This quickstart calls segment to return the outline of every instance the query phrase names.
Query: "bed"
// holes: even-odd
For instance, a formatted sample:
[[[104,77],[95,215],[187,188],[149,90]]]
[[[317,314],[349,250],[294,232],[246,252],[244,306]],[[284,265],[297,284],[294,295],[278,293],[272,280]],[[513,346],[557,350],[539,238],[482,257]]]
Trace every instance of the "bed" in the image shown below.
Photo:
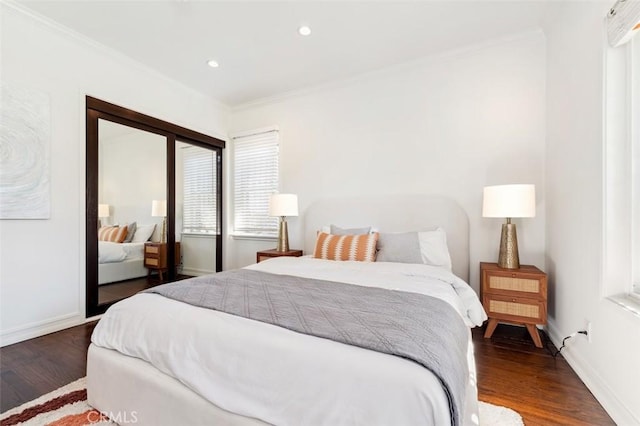
[[[144,265],[144,244],[152,238],[156,228],[156,224],[140,225],[135,222],[130,222],[126,227],[126,232],[122,235],[122,228],[116,225],[103,227],[99,230],[98,253],[98,284],[103,285],[147,276],[148,272]],[[134,233],[129,235],[130,231]]]
[[[110,308],[96,328],[88,354],[87,378],[88,400],[91,405],[112,416],[134,416],[138,424],[235,424],[239,425],[284,424],[452,424],[451,402],[440,378],[428,369],[411,360],[302,333],[218,311],[200,308],[155,294],[143,293],[122,301]],[[310,207],[304,217],[305,251],[311,254],[317,231],[329,223],[339,223],[347,227],[373,223],[380,230],[402,232],[439,226],[446,230],[454,274],[439,267],[383,262],[366,264],[362,262],[339,262],[310,258],[278,258],[247,267],[246,273],[265,273],[271,276],[289,276],[351,284],[346,287],[367,287],[400,290],[399,294],[419,298],[422,292],[444,300],[467,326],[459,344],[463,347],[464,381],[458,406],[459,424],[478,424],[474,361],[469,327],[481,324],[486,317],[477,297],[465,282],[469,274],[468,221],[464,212],[457,204],[443,197],[397,196],[393,197],[323,201]]]
[[[144,259],[143,254],[144,246],[144,242],[126,243],[117,243],[105,241],[98,241],[98,250],[99,254],[98,269],[98,284],[100,285],[147,276],[147,270],[144,266]]]

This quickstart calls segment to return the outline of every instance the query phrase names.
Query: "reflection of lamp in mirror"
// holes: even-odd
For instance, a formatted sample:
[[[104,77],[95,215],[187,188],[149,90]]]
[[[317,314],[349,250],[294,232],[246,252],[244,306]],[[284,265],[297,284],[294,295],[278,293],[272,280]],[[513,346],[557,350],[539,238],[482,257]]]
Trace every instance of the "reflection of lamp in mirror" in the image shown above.
[[[154,217],[163,217],[162,230],[160,243],[166,243],[166,221],[167,207],[166,200],[152,200],[152,211],[151,215]]]
[[[98,217],[101,218],[108,218],[109,216],[109,205],[107,204],[99,204],[98,207]],[[101,221],[99,218],[98,223],[98,227],[102,226],[101,225]]]
[[[280,219],[277,246],[277,250],[281,252],[285,252],[289,251],[288,232],[287,223],[285,217],[288,216],[298,216],[298,204],[297,195],[293,194],[273,194],[270,199],[269,206],[269,216],[279,216]]]
[[[535,217],[535,185],[529,184],[517,184],[515,185],[505,185],[489,186],[484,188],[483,197],[483,217],[493,217],[506,218],[506,223],[502,224],[502,229],[498,263],[499,267],[511,269],[515,269],[520,268],[516,229],[516,225],[511,223],[511,218],[520,218]]]

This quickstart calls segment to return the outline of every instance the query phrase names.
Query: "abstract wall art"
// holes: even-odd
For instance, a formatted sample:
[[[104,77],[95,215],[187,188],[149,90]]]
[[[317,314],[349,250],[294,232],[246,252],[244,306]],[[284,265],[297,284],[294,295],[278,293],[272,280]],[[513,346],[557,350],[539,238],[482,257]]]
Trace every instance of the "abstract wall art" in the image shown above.
[[[49,96],[43,92],[2,83],[0,89],[0,219],[48,219],[50,215],[50,108]]]

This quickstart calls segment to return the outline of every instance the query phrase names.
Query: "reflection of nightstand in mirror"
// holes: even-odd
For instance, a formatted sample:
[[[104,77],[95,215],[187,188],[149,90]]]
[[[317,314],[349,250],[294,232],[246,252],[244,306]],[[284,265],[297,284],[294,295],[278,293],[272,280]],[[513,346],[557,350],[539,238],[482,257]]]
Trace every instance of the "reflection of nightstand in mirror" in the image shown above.
[[[147,242],[144,246],[144,265],[148,270],[148,276],[150,275],[152,270],[157,270],[161,281],[163,280],[163,271],[168,270],[167,255],[167,243],[151,242]],[[176,242],[175,255],[175,265],[179,267],[181,258],[180,251],[180,242]]]
[[[292,257],[299,257],[303,255],[303,250],[291,250],[283,252],[279,251],[275,249],[269,249],[271,250],[258,251],[256,258],[257,263],[269,259],[269,258],[285,256]]]

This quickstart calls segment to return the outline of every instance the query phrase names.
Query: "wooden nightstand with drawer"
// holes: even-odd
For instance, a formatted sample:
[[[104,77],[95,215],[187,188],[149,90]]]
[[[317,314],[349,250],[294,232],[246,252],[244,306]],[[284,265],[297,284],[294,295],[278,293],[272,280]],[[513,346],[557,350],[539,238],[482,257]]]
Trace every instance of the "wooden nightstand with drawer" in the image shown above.
[[[501,268],[495,263],[480,262],[481,285],[481,297],[484,308],[489,318],[484,337],[490,338],[499,322],[521,325],[525,325],[536,346],[542,348],[542,342],[536,324],[547,324],[547,275],[533,265],[522,265],[517,269],[509,269]]]
[[[158,242],[148,242],[144,244],[144,265],[148,270],[148,274],[149,276],[152,270],[158,270],[160,280],[163,280],[162,272],[168,269],[167,256],[167,244]],[[179,267],[181,258],[180,249],[180,242],[176,242],[175,251],[175,265]]]

